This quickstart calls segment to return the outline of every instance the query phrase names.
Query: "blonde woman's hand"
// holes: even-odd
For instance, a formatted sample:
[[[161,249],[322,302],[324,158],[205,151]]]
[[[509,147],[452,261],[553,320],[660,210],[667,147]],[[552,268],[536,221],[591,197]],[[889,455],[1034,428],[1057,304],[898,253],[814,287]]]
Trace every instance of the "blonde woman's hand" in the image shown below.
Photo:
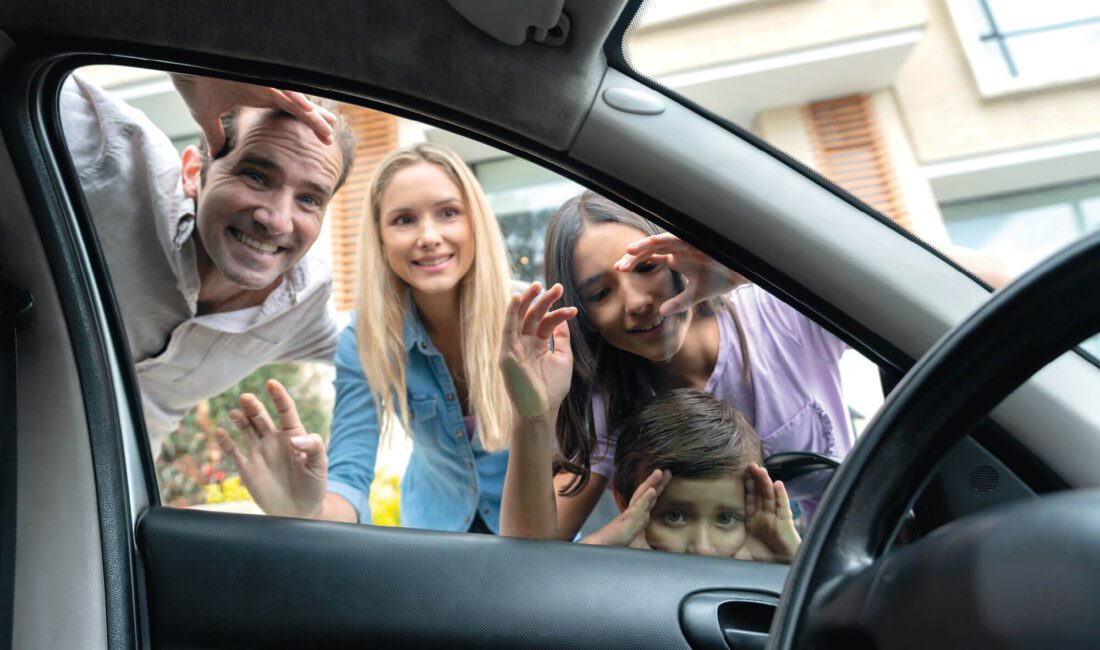
[[[277,429],[263,404],[254,394],[246,393],[240,396],[240,408],[230,412],[229,417],[241,434],[248,451],[243,452],[224,429],[217,429],[216,440],[219,446],[233,461],[239,470],[242,481],[259,507],[266,513],[272,515],[314,518],[320,514],[327,489],[328,460],[321,435],[306,432],[300,421],[293,399],[278,381],[268,380],[266,387],[279,415],[280,425]]]
[[[749,464],[745,473],[746,526],[748,538],[745,547],[752,560],[779,563],[791,563],[801,543],[801,539],[794,525],[792,509],[784,485],[779,481],[773,482],[765,469],[755,464]]]
[[[703,301],[727,293],[737,286],[748,282],[744,277],[720,264],[695,247],[670,233],[661,233],[628,244],[625,255],[617,261],[614,267],[618,271],[629,272],[646,263],[664,264],[681,274],[685,285],[682,292],[664,302],[659,308],[659,313],[664,316],[684,312]]]
[[[652,472],[635,490],[626,509],[617,517],[602,528],[581,540],[580,543],[648,549],[652,550],[645,536],[645,530],[649,523],[652,510],[661,494],[672,478],[671,471],[658,469]]]
[[[236,107],[272,108],[291,114],[312,130],[323,143],[330,144],[334,139],[332,125],[337,121],[333,114],[312,102],[301,93],[233,81],[183,74],[172,74],[172,81],[196,121],[202,130],[209,146],[211,156],[216,157],[227,143],[221,117]]]
[[[512,296],[507,308],[500,364],[510,396],[519,416],[529,421],[554,421],[558,410],[570,388],[572,372],[572,359],[567,321],[577,315],[576,307],[565,307],[550,311],[550,306],[562,296],[563,288],[559,283],[542,293],[540,283],[535,282],[522,292]]]

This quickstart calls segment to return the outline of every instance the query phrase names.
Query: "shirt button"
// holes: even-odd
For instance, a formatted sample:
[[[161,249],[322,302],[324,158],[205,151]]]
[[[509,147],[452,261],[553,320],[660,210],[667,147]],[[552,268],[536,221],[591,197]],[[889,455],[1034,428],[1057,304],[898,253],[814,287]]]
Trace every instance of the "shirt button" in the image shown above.
[[[446,399],[449,401],[453,401],[454,399],[454,394],[452,393],[447,393],[446,395]]]
[[[421,350],[427,350],[428,347],[427,342],[422,341],[421,343],[420,341],[420,346]]]

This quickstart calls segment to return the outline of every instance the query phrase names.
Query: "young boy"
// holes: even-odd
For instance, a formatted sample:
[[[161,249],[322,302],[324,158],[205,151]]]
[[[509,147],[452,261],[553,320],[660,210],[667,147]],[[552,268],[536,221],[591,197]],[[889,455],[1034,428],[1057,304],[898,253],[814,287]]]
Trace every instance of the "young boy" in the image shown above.
[[[743,416],[727,403],[699,390],[677,389],[661,394],[628,421],[620,434],[614,460],[613,492],[622,515],[581,543],[627,546],[759,561],[790,563],[800,544],[786,490],[781,482],[773,482],[761,466],[763,450],[760,438]]]

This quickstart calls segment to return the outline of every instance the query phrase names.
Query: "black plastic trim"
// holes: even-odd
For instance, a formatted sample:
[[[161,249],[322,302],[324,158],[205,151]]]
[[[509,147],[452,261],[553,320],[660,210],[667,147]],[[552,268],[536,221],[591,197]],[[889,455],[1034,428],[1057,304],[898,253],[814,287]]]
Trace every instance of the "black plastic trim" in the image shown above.
[[[0,74],[0,93],[6,100],[5,110],[0,112],[0,125],[53,272],[72,343],[87,419],[99,513],[102,553],[107,640],[110,648],[136,648],[138,624],[133,596],[134,548],[125,468],[115,394],[106,353],[107,342],[98,325],[91,288],[85,279],[75,244],[83,234],[74,232],[66,215],[64,192],[54,181],[58,162],[53,153],[58,147],[56,120],[57,93],[60,81],[47,58],[25,56],[24,48],[18,48],[4,59]]]

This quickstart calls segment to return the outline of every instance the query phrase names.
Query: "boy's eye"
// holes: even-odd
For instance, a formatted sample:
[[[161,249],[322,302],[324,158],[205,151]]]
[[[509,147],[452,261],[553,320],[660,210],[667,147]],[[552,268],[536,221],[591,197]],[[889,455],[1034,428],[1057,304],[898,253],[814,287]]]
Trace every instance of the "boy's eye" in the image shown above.
[[[719,526],[728,527],[733,527],[739,524],[741,520],[737,513],[731,512],[723,512],[716,517],[716,522]]]
[[[683,512],[678,510],[667,510],[662,516],[665,521],[670,524],[681,524],[685,522],[686,518]]]

